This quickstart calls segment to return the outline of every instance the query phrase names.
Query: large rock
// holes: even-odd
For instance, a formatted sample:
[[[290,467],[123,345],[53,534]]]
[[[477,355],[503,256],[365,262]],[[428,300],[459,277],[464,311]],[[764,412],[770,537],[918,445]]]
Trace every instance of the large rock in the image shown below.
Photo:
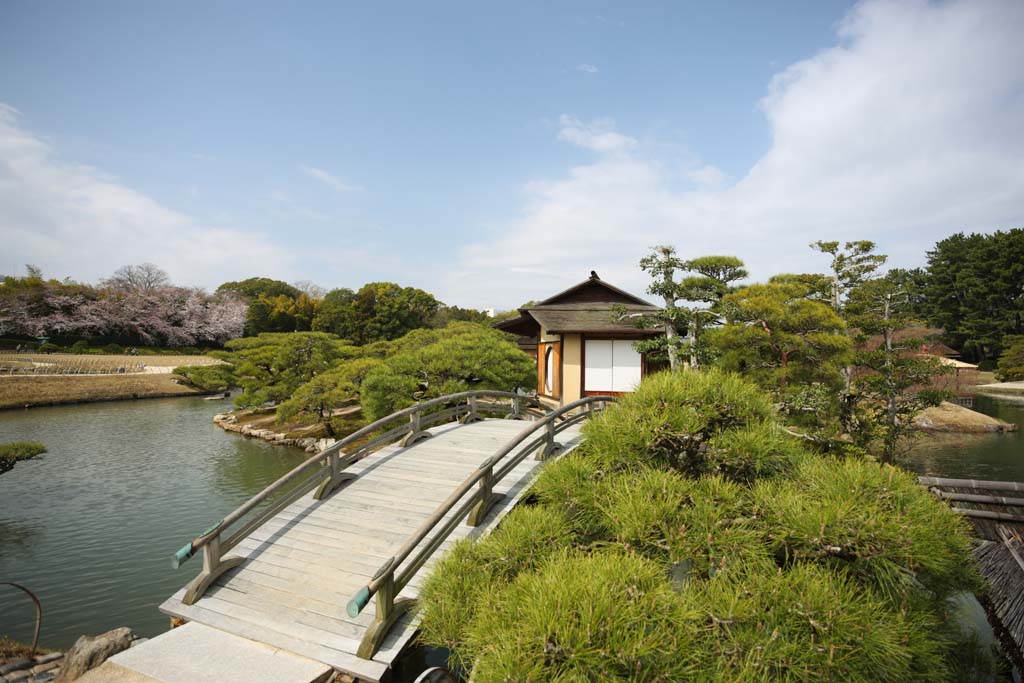
[[[1016,425],[1008,423],[958,405],[948,402],[944,402],[937,406],[931,407],[918,414],[912,422],[915,428],[927,431],[966,433],[978,433],[1012,431],[1016,430]]]
[[[100,665],[110,657],[129,648],[132,642],[133,636],[131,629],[123,626],[95,637],[84,636],[80,637],[66,654],[59,675],[53,683],[69,683],[76,680],[88,671]]]

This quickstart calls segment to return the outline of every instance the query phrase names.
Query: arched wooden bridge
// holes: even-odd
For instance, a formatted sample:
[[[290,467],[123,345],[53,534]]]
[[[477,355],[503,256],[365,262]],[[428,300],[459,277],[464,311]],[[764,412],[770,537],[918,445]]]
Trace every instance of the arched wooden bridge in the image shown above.
[[[382,681],[401,650],[409,643],[416,629],[415,601],[427,570],[456,539],[483,534],[516,504],[541,461],[578,444],[580,423],[615,398],[607,396],[590,397],[548,412],[533,398],[504,392],[473,391],[432,399],[379,420],[302,463],[178,551],[173,559],[175,567],[200,553],[203,569],[188,585],[160,606],[171,616],[305,658],[365,681]]]

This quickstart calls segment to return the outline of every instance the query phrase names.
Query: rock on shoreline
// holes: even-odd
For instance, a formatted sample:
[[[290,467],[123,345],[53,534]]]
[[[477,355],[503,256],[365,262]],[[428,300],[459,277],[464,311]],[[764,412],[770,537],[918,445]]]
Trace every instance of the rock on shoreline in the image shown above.
[[[328,438],[303,437],[293,438],[286,434],[263,428],[255,427],[239,422],[237,414],[229,413],[224,413],[213,416],[213,422],[223,429],[241,434],[249,437],[262,439],[273,444],[295,446],[303,449],[309,453],[318,453],[331,445],[336,441]]]
[[[966,433],[983,433],[1016,431],[1017,426],[964,407],[948,402],[926,409],[916,416],[913,421],[914,427],[924,431]]]
[[[69,683],[78,679],[89,671],[97,667],[112,655],[146,641],[148,639],[138,637],[128,627],[121,627],[95,637],[81,636],[67,652],[56,652],[36,655],[32,657],[17,657],[5,660],[0,659],[0,683]]]

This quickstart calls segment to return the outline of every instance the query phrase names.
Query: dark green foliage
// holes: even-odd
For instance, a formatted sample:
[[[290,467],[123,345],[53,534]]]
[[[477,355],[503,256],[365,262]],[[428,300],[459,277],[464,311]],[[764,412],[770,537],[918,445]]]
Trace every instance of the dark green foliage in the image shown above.
[[[827,277],[829,284],[829,303],[836,312],[842,311],[847,293],[868,280],[887,261],[887,256],[873,253],[876,245],[871,240],[847,241],[841,249],[838,241],[818,241],[811,244],[811,248],[833,257],[830,265],[831,275]]]
[[[477,543],[467,539],[459,542],[445,556],[423,586],[421,596],[424,606],[420,628],[423,640],[452,649],[458,657],[467,656],[466,641],[469,626],[480,612],[491,610],[489,599],[494,590],[511,582],[521,573],[535,569],[543,562],[571,545],[573,538],[571,526],[559,510],[545,506],[516,508],[493,533]],[[473,662],[466,660],[462,665],[469,666]]]
[[[733,481],[749,483],[757,479],[788,474],[807,453],[804,445],[773,421],[764,420],[726,431],[710,440],[706,456],[707,471],[720,474]]]
[[[248,300],[249,305],[246,318],[245,331],[246,336],[253,336],[268,332],[280,332],[309,331],[311,327],[316,308],[316,302],[296,287],[282,281],[260,277],[255,277],[240,281],[225,282],[216,289],[218,294],[236,294]]]
[[[33,441],[26,442],[16,442],[4,444],[0,444],[0,474],[10,471],[14,467],[17,462],[31,459],[47,451],[45,444]]]
[[[273,297],[280,295],[295,299],[302,293],[299,289],[285,282],[268,278],[254,277],[239,281],[230,281],[222,284],[216,289],[217,294],[228,293],[235,293],[250,299],[254,299],[262,295]]]
[[[723,573],[739,573],[773,568],[772,560],[762,535],[751,523],[751,508],[744,488],[720,477],[705,477],[697,480],[689,479],[670,471],[648,469],[638,473],[628,472],[612,475],[597,486],[598,523],[608,538],[621,545],[626,549],[669,564],[680,581],[695,578],[705,579]]]
[[[225,391],[236,384],[232,366],[225,364],[217,364],[215,365],[183,366],[175,368],[173,372],[182,378],[189,384],[203,391]]]
[[[62,347],[54,343],[46,342],[47,343],[40,344],[37,350],[43,353],[51,353],[58,352],[62,351]]]
[[[596,484],[605,474],[595,459],[587,454],[589,447],[585,444],[554,462],[545,465],[531,487],[531,491],[542,503],[559,509],[571,523],[577,534],[584,538],[597,538],[603,531],[598,501],[600,493]]]
[[[87,342],[83,340],[77,340],[69,349],[70,353],[77,354],[85,354],[89,352],[89,347]]]
[[[997,358],[1004,347],[1004,336],[1024,335],[1024,227],[987,234],[956,234],[939,242],[929,253],[923,306],[930,324],[946,329],[947,344],[960,350],[971,360],[978,361]]]
[[[456,306],[441,305],[432,317],[430,321],[430,326],[436,328],[444,328],[450,323],[459,321],[485,324],[489,323],[491,319],[486,312],[474,309],[463,308]]]
[[[400,286],[389,282],[366,283],[357,293],[346,289],[333,290],[326,295],[313,322],[313,329],[331,332],[360,345],[376,341],[397,339],[412,330],[428,326],[440,304],[432,295],[420,289]]]
[[[234,374],[244,391],[235,400],[236,405],[245,407],[259,405],[266,402],[279,402],[289,399],[298,388],[318,374],[327,371],[347,355],[350,349],[333,335],[322,333],[300,332],[289,334],[264,333],[255,338],[244,338],[228,342],[227,347],[233,352],[233,360],[236,364]]]
[[[452,648],[452,657],[478,681],[847,681],[961,681],[964,670],[988,670],[988,653],[964,646],[951,627],[949,595],[981,588],[970,560],[971,541],[964,521],[900,470],[859,459],[844,461],[811,455],[778,427],[767,395],[735,375],[717,372],[657,374],[586,426],[583,446],[544,467],[528,494],[538,507],[509,515],[494,536],[474,545],[463,541],[435,568],[423,599],[426,643]],[[665,444],[689,443],[682,435],[700,434],[702,449],[683,456]],[[491,547],[498,534],[516,541]]]
[[[723,297],[733,289],[733,283],[747,277],[743,262],[734,256],[704,256],[689,260],[680,259],[673,246],[663,245],[651,248],[651,253],[640,261],[640,268],[651,275],[652,281],[646,292],[661,297],[664,303],[663,310],[636,318],[637,325],[642,328],[663,329],[666,335],[640,341],[635,344],[638,350],[659,361],[667,359],[671,370],[679,368],[679,353],[685,353],[691,367],[698,368],[709,356],[702,330],[720,323],[720,303]],[[680,272],[680,280],[676,279],[676,272]]]
[[[999,359],[996,372],[996,378],[1003,382],[1018,381],[1024,381],[1024,335],[1017,335],[1004,337],[1005,349]]]
[[[278,407],[277,416],[279,422],[284,422],[302,413],[311,415],[326,428],[328,435],[335,439],[338,435],[334,427],[332,419],[334,410],[341,407],[354,404],[359,400],[362,383],[369,373],[383,364],[382,360],[374,358],[359,358],[345,361],[336,367],[317,375],[297,389],[292,397]]]
[[[867,682],[944,681],[942,656],[946,642],[923,636],[938,625],[928,614],[902,614],[844,576],[814,565],[801,565],[784,572],[755,572],[744,576],[742,581],[715,579],[698,586],[698,600],[712,624],[712,634],[704,641],[702,654],[710,669],[709,681],[860,681]]]
[[[104,353],[111,354],[124,354],[124,348],[116,343],[111,343],[106,345],[102,349]]]
[[[473,682],[480,683],[571,681],[628,681],[671,682],[689,680],[699,672],[698,644],[703,628],[695,609],[679,598],[665,578],[662,566],[639,557],[612,553],[599,553],[587,556],[565,554],[544,565],[539,571],[522,574],[508,588],[494,592],[488,609],[480,611],[468,632],[467,659],[473,663]]]
[[[711,332],[710,341],[723,368],[742,372],[764,387],[784,392],[789,383],[835,382],[841,369],[849,359],[852,343],[843,333],[846,324],[829,305],[808,297],[813,293],[807,285],[795,282],[748,286],[724,297],[722,303],[728,324]]]
[[[646,379],[637,389],[611,410],[605,411],[585,426],[584,431],[592,455],[605,469],[634,468],[648,466],[669,467],[683,473],[695,476],[710,471],[706,443],[724,430],[771,418],[774,413],[770,400],[762,391],[737,375],[714,369],[699,372],[659,373]]]
[[[899,332],[921,323],[914,312],[912,279],[908,271],[892,270],[884,277],[866,282],[850,293],[846,306],[848,320],[858,330],[857,338],[860,343],[854,358],[859,371],[851,384],[854,390],[848,395],[849,405],[859,411],[858,419],[847,419],[848,430],[858,444],[867,445],[877,439],[881,444],[882,462],[893,462],[901,447],[916,434],[911,428],[913,417],[925,408],[938,404],[947,396],[933,388],[934,379],[951,371],[936,357],[918,353],[924,341]]]
[[[408,335],[393,347],[394,354],[387,358],[384,364],[369,374],[364,381],[361,395],[363,408],[370,419],[377,419],[421,400],[472,389],[488,389],[512,391],[517,388],[534,386],[536,382],[535,362],[517,347],[508,335],[489,327],[470,323],[453,323],[443,330],[421,330]]]
[[[979,588],[977,575],[969,561],[971,542],[965,521],[946,506],[939,503],[910,474],[892,467],[861,460],[837,461],[811,457],[800,466],[791,480],[759,483],[753,490],[756,514],[762,518],[774,549],[783,567],[793,563],[809,562],[837,569],[890,599],[894,605],[901,605],[924,589],[933,605],[955,591]]]

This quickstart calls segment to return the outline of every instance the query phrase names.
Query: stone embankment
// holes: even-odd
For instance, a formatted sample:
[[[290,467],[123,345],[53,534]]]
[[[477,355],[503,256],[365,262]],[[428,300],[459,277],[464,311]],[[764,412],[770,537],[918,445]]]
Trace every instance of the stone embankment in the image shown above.
[[[6,659],[0,659],[0,683],[70,683],[101,664],[111,656],[143,642],[148,639],[138,637],[129,628],[118,628],[95,637],[81,636],[67,653],[59,652],[36,655],[32,657],[17,657]]]
[[[270,429],[240,421],[237,413],[223,413],[214,416],[213,422],[223,429],[254,438],[259,438],[274,444],[294,446],[302,448],[307,452],[314,453],[321,451],[334,443],[334,439],[295,436],[294,433],[290,434],[278,432]]]
[[[0,660],[0,683],[42,683],[52,681],[59,671],[64,657],[64,653],[51,653],[28,657],[22,657],[5,660]]]

